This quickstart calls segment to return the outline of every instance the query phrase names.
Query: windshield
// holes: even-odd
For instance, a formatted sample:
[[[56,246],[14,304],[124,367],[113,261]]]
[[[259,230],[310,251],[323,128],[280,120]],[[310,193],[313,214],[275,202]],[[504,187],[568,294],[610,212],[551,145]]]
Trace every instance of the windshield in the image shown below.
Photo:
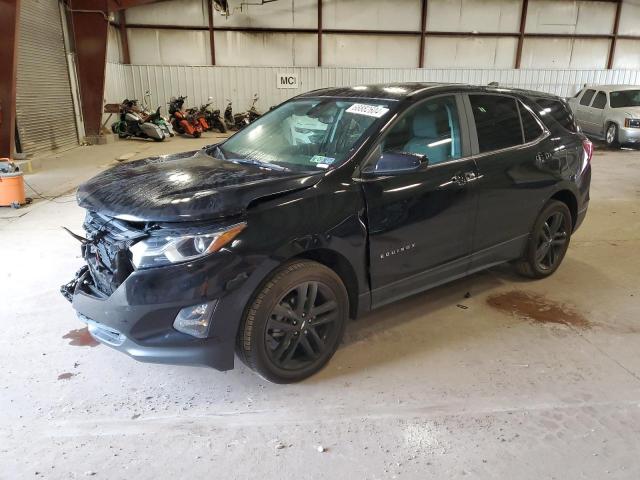
[[[612,108],[633,107],[640,106],[640,90],[626,90],[622,91],[616,91],[610,93],[610,104]]]
[[[218,147],[208,153],[224,160],[253,163],[272,168],[305,171],[326,169],[337,166],[346,160],[354,147],[358,145],[367,130],[390,111],[389,102],[368,99],[364,99],[360,102],[336,99],[319,98],[294,100],[286,103],[244,128]]]

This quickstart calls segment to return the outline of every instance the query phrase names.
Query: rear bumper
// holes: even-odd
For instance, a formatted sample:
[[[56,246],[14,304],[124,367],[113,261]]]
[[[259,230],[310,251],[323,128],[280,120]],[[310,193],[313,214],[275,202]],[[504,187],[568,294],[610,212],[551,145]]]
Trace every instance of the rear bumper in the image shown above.
[[[577,214],[576,224],[575,225],[573,229],[574,232],[580,227],[584,220],[586,216],[587,211],[589,202],[587,201],[583,206],[582,210],[580,210]]]

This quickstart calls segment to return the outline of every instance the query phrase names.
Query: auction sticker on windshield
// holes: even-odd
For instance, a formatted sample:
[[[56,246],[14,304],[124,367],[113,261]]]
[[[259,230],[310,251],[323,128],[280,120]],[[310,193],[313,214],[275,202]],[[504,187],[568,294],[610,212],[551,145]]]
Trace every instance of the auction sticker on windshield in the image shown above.
[[[376,105],[360,104],[356,103],[358,104],[354,104],[347,109],[346,112],[351,113],[379,118],[386,114],[389,110],[388,108],[381,105]]]

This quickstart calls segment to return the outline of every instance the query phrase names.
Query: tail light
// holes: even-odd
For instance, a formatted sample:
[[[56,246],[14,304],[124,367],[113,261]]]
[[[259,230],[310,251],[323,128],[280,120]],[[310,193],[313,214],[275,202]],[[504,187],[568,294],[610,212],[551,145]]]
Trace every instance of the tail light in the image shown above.
[[[593,144],[589,139],[585,138],[584,140],[583,138],[583,147],[585,154],[587,158],[587,162],[591,162],[592,157],[593,153]]]

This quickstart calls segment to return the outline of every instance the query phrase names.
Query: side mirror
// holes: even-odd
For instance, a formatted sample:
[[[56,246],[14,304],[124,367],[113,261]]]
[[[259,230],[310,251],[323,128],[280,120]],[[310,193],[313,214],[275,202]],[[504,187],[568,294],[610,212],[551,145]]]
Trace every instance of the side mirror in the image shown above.
[[[371,164],[364,168],[362,173],[370,176],[391,175],[409,173],[419,171],[427,167],[429,163],[427,156],[411,152],[399,151],[391,151],[380,153],[379,147],[373,157],[378,159],[375,164]]]

